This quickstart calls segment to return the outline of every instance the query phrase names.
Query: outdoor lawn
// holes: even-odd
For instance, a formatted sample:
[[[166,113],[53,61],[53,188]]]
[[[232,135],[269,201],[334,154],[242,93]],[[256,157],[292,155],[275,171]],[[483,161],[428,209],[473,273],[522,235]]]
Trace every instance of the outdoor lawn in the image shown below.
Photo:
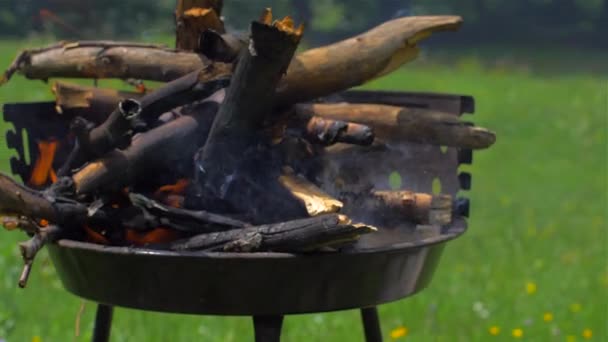
[[[468,233],[447,246],[433,282],[427,289],[414,297],[379,307],[385,340],[422,341],[582,341],[587,340],[608,341],[608,281],[607,200],[608,156],[606,134],[608,127],[608,79],[607,72],[543,70],[537,73],[535,67],[516,63],[489,62],[470,57],[459,57],[451,66],[434,62],[417,62],[367,86],[373,89],[416,90],[471,94],[478,100],[476,113],[466,118],[497,132],[498,141],[491,149],[474,153],[474,165],[462,167],[473,174],[473,191],[461,194],[471,198],[471,216]],[[19,232],[0,231],[0,341],[89,341],[91,336],[95,304],[78,299],[64,290],[44,250],[37,260],[27,290],[18,289],[17,282],[22,265],[16,243],[27,237]],[[251,341],[253,330],[250,318],[223,318],[160,314],[116,309],[111,341]],[[287,317],[283,331],[284,341],[363,341],[358,310],[344,312]],[[48,84],[17,77],[0,88],[0,103],[52,99]],[[0,68],[6,67],[23,44],[7,42],[0,45]],[[7,173],[10,153],[3,144],[4,131],[10,128],[0,122],[0,169]],[[82,310],[79,336],[75,337],[78,314]]]

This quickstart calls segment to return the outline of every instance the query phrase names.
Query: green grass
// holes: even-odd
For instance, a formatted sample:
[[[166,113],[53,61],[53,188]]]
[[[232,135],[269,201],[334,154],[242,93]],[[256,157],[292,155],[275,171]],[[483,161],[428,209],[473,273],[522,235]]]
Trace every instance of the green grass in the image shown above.
[[[392,330],[402,326],[408,329],[407,341],[510,341],[512,329],[521,328],[527,341],[567,341],[570,334],[581,342],[583,329],[592,329],[594,341],[607,341],[608,270],[607,263],[607,152],[608,82],[607,77],[573,73],[538,76],[533,71],[495,67],[481,67],[475,60],[464,59],[453,67],[448,67],[421,63],[412,65],[384,79],[372,83],[369,88],[454,92],[474,95],[477,100],[477,114],[465,118],[497,131],[498,143],[489,150],[475,153],[474,166],[462,168],[473,173],[473,190],[466,194],[472,201],[470,229],[464,236],[449,244],[431,286],[417,296],[380,307],[383,331],[388,341]],[[45,252],[37,260],[28,290],[18,290],[16,284],[21,266],[16,243],[24,238],[20,233],[0,232],[0,341],[30,341],[37,335],[44,341],[89,341],[93,322],[94,303],[87,303],[81,322],[81,336],[74,339],[75,319],[82,301],[64,291]],[[117,309],[112,335],[114,341],[232,341],[251,340],[252,329],[250,319],[172,315]],[[284,341],[362,341],[362,334],[357,311],[295,316],[285,319]],[[51,99],[45,84],[18,78],[0,89],[0,102]],[[1,67],[8,64],[19,44],[2,44]],[[499,336],[491,336],[487,330],[492,326],[501,327]],[[535,283],[537,292],[530,294],[526,291],[527,283]],[[553,313],[553,322],[543,322],[544,313]],[[0,166],[6,172],[8,158],[3,154]]]

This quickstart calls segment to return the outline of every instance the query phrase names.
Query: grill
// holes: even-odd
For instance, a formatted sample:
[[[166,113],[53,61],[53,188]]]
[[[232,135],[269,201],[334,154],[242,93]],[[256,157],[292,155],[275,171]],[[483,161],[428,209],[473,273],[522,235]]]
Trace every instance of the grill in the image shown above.
[[[256,341],[279,341],[282,321],[285,315],[353,309],[360,309],[367,342],[382,341],[376,306],[410,296],[424,289],[431,281],[446,243],[458,237],[467,230],[468,199],[460,198],[456,201],[455,215],[451,225],[442,227],[404,225],[397,227],[381,227],[377,233],[363,236],[355,246],[339,253],[290,254],[278,253],[169,252],[142,248],[105,246],[70,240],[60,240],[48,246],[51,259],[65,288],[75,295],[99,303],[97,312],[93,342],[109,341],[113,307],[121,307],[162,312],[207,315],[244,315],[253,317]],[[354,161],[345,153],[341,168],[356,168],[357,177],[374,177],[376,184],[387,187],[389,174],[397,172],[410,190],[432,193],[434,184],[440,184],[442,193],[456,197],[460,190],[470,190],[471,175],[458,172],[459,165],[472,163],[472,150],[413,144],[407,144],[389,151],[371,149],[365,157],[368,162]],[[10,104],[4,105],[4,119],[15,126],[6,135],[7,145],[18,155],[11,159],[12,172],[25,180],[29,179],[33,164],[38,155],[35,142],[54,138],[62,140],[54,162],[57,167],[62,164],[71,148],[67,118],[79,114],[57,115],[54,102]],[[457,115],[474,112],[473,97],[441,94],[367,91],[349,91],[324,99],[329,102],[373,103],[433,109]],[[376,163],[381,158],[387,162]]]

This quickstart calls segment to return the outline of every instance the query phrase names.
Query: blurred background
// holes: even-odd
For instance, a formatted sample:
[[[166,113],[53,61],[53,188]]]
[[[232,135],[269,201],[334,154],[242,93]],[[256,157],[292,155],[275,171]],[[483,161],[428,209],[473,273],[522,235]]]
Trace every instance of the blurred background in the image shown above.
[[[423,44],[419,59],[385,78],[367,84],[363,88],[440,92],[473,95],[477,101],[476,114],[467,118],[498,133],[498,142],[491,150],[476,152],[473,165],[461,169],[473,174],[473,190],[462,195],[472,198],[470,229],[464,236],[448,245],[431,286],[417,296],[380,307],[384,339],[411,341],[608,341],[608,242],[607,238],[608,188],[608,0],[276,0],[225,0],[224,15],[229,27],[240,31],[267,6],[280,15],[290,14],[307,24],[304,47],[321,45],[351,36],[395,17],[431,14],[458,14],[466,21],[460,32],[436,34]],[[142,0],[0,0],[0,68],[7,67],[20,49],[44,45],[60,39],[116,39],[174,44],[173,0],[146,1]],[[91,334],[95,305],[71,296],[63,289],[45,252],[37,259],[27,291],[16,288],[22,264],[16,243],[26,236],[1,231],[0,242],[0,341],[89,341]],[[200,317],[146,313],[119,308],[115,314],[112,341],[232,341],[251,340],[252,328],[249,318]],[[358,311],[287,317],[283,335],[285,341],[362,341]],[[0,88],[0,103],[53,99],[48,84],[17,77]],[[7,173],[10,153],[2,141],[0,145],[0,170]],[[120,81],[105,81],[104,85],[124,86]],[[0,121],[1,135],[10,127]]]

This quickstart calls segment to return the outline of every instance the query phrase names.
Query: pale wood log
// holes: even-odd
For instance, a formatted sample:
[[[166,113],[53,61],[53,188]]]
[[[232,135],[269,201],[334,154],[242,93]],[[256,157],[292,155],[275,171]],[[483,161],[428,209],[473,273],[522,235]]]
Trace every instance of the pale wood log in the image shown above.
[[[450,224],[452,217],[453,205],[452,197],[448,195],[435,195],[424,193],[417,193],[410,191],[373,191],[367,194],[365,193],[344,193],[340,199],[344,201],[345,207],[345,212],[353,212],[353,217],[365,213],[376,220],[389,224],[392,222],[408,221],[420,224],[443,225]]]
[[[354,104],[343,103],[339,104],[296,104],[296,112],[301,115],[314,115],[335,120],[349,121],[366,125],[372,127],[376,136],[387,141],[406,141],[473,149],[482,149],[487,148],[494,144],[496,139],[495,133],[484,128],[472,126],[459,120],[458,116],[446,113],[424,109],[398,107],[394,106],[371,104]]]
[[[292,62],[277,94],[280,104],[291,104],[310,100],[354,87],[392,72],[404,64],[415,59],[418,53],[417,43],[435,32],[458,29],[463,19],[457,16],[420,16],[395,19],[378,26],[362,34],[334,44],[306,51],[297,55]]]
[[[14,73],[18,71],[27,78],[46,80],[53,77],[93,78],[115,78],[124,79],[133,78],[169,82],[199,69],[207,69],[210,73],[209,78],[213,78],[219,73],[231,72],[232,65],[224,63],[213,62],[204,56],[196,53],[175,50],[159,45],[105,41],[79,41],[77,42],[62,42],[39,49],[25,50],[21,52],[0,80],[0,84],[9,80]]]
[[[278,179],[279,183],[289,191],[298,200],[304,205],[309,216],[316,216],[325,214],[338,212],[343,206],[343,203],[329,195],[315,185],[304,178],[304,177],[296,175],[290,172],[285,172]]]

